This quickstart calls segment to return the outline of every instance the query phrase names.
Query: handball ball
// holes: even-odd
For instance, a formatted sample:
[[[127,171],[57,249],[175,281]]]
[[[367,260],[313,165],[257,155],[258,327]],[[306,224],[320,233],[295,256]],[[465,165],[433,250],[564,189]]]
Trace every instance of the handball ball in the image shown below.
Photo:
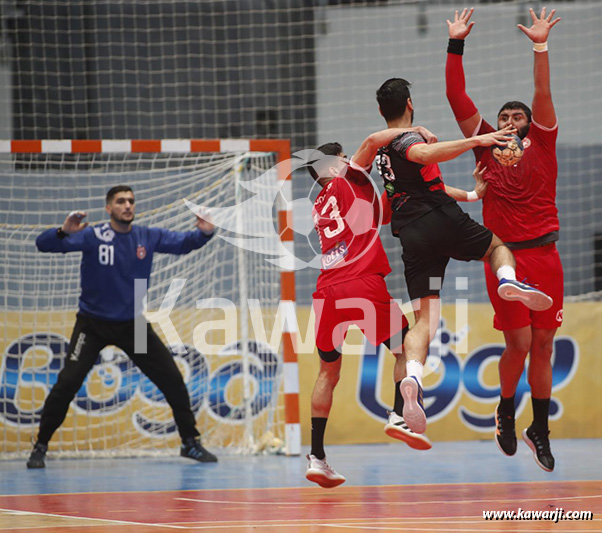
[[[498,145],[493,145],[491,149],[493,156],[497,162],[504,166],[511,166],[517,164],[523,156],[524,150],[522,140],[517,135],[511,134],[512,139],[504,146]]]

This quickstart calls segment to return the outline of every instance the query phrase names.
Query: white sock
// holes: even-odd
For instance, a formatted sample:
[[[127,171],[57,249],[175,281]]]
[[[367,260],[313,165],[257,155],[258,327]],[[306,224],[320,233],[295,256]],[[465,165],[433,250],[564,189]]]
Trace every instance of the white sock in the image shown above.
[[[423,365],[420,361],[416,360],[408,360],[406,363],[406,371],[408,377],[413,376],[416,378],[420,386],[422,387],[422,383]]]
[[[508,265],[503,265],[497,270],[496,275],[498,279],[499,280],[503,279],[512,280],[516,280],[516,275],[515,270],[512,266]]]

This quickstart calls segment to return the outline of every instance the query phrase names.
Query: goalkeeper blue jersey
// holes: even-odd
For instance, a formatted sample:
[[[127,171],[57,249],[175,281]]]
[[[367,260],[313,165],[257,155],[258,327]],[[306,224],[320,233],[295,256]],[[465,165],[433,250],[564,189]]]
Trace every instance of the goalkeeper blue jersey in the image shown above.
[[[81,293],[79,299],[79,309],[83,314],[109,321],[125,321],[132,320],[143,311],[141,302],[135,303],[134,279],[145,279],[148,286],[154,253],[186,254],[205,245],[213,235],[205,235],[202,231],[176,232],[160,228],[155,228],[133,225],[130,231],[126,233],[115,232],[108,223],[90,226],[79,232],[69,235],[62,239],[58,237],[56,228],[45,231],[36,238],[36,246],[40,251],[57,253],[82,252],[81,271]]]

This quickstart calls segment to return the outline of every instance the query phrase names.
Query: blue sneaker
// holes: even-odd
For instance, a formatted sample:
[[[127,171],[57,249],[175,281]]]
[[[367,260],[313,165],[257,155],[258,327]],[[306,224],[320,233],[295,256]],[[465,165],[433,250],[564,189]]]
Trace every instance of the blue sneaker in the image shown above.
[[[409,429],[415,433],[420,434],[425,433],[427,424],[426,416],[423,405],[423,391],[415,376],[408,376],[402,380],[400,387],[400,391],[404,401],[403,413],[403,418]]]
[[[497,294],[504,300],[509,301],[520,301],[528,308],[534,311],[544,311],[548,309],[553,305],[553,299],[541,291],[525,283],[514,280],[509,280],[502,278],[499,282]]]

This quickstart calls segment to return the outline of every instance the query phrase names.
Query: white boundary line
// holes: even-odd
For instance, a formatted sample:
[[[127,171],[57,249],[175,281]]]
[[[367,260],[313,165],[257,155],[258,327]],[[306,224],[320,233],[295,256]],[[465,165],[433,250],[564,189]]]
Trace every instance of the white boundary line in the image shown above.
[[[155,527],[163,527],[175,529],[187,529],[187,526],[166,525],[153,523],[135,522],[128,521],[97,518],[66,515],[28,511],[24,511],[12,509],[8,509],[0,508],[0,512],[6,512],[7,514],[11,514],[25,516],[31,515],[52,517],[66,519],[70,519],[88,521],[96,521],[100,522],[140,526]],[[55,527],[64,527],[61,525],[56,525]],[[30,526],[29,529],[33,529]],[[93,524],[88,525],[92,526]]]
[[[252,505],[275,505],[279,506],[320,505],[334,506],[347,505],[364,505],[371,502],[361,501],[353,502],[348,500],[339,502],[335,501],[316,502],[312,501],[299,502],[281,501],[264,502],[258,501],[217,500],[212,500],[185,498],[173,498],[176,500],[215,504]],[[518,501],[515,499],[494,499],[492,500],[438,500],[387,502],[396,505],[408,505],[412,506],[419,505],[444,504],[448,505],[478,503],[498,503],[503,502],[512,503]],[[558,497],[553,497],[553,501],[562,500],[574,500],[602,498],[602,493],[595,495],[589,495]],[[549,501],[549,498],[542,498],[520,499],[520,503],[527,502],[534,502]]]

